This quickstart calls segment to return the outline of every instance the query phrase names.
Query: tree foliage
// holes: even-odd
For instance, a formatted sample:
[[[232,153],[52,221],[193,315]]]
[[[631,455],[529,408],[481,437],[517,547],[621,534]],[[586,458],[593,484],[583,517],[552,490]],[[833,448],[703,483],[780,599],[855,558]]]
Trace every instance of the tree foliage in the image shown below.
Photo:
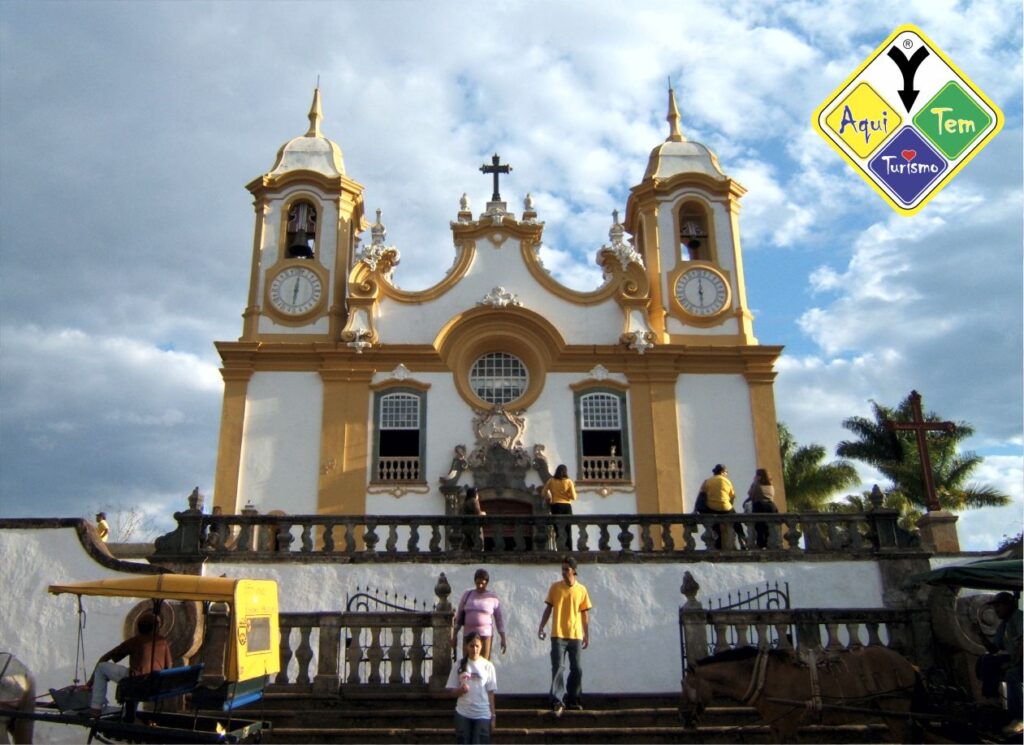
[[[824,447],[816,444],[799,446],[786,426],[781,421],[778,425],[778,432],[787,505],[790,511],[822,511],[835,494],[859,483],[860,479],[855,469],[850,463],[840,460],[825,464],[827,453]]]
[[[842,426],[857,438],[840,442],[836,450],[837,455],[871,465],[892,483],[887,492],[896,493],[913,505],[927,507],[920,457],[914,432],[894,431],[887,426],[888,421],[912,422],[911,396],[907,396],[894,410],[871,401],[873,418],[852,417],[843,421]],[[942,508],[953,511],[986,506],[1001,506],[1009,503],[1010,496],[992,485],[967,481],[984,459],[973,452],[959,452],[959,444],[974,434],[974,429],[965,422],[957,422],[954,432],[927,432],[926,437],[938,502]],[[944,421],[932,411],[923,415],[925,422]]]

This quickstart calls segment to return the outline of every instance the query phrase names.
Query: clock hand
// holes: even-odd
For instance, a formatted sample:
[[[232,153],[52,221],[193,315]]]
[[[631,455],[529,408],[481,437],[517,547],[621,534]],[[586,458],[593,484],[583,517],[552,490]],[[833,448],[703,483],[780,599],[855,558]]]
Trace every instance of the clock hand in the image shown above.
[[[297,298],[299,287],[300,282],[300,278],[296,277],[295,285],[293,290],[292,305],[297,305]]]
[[[702,279],[698,277],[698,294],[700,301],[699,305],[704,306],[704,295],[702,283]]]

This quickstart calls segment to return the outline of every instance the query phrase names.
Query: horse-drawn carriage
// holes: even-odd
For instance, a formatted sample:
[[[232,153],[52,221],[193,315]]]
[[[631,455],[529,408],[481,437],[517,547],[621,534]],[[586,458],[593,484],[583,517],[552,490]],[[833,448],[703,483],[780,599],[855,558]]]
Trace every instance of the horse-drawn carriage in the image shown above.
[[[951,681],[938,667],[923,672],[903,655],[912,652],[913,627],[928,616],[916,619],[909,612],[905,621],[894,620],[899,611],[764,610],[739,612],[708,610],[693,606],[680,611],[685,650],[691,650],[684,668],[680,714],[689,727],[695,724],[714,699],[728,699],[756,709],[762,724],[770,727],[774,742],[789,742],[799,737],[799,729],[804,726],[883,722],[888,728],[887,742],[1020,742],[1020,734],[1005,727],[1010,720],[1019,720],[1020,712],[1009,712],[971,695],[970,681]],[[1020,592],[1022,572],[1020,559],[979,562],[936,570],[911,577],[911,583]],[[714,644],[707,644],[704,626],[714,628]],[[819,622],[828,627],[826,644],[819,635]],[[887,639],[882,641],[878,629],[889,621]],[[953,604],[955,592],[938,597]],[[866,644],[859,632],[869,626]],[[933,616],[930,623],[941,623],[947,619]]]
[[[49,593],[77,595],[81,619],[82,596],[146,599],[152,601],[151,612],[159,619],[166,613],[169,600],[194,604],[196,645],[185,665],[125,679],[118,684],[117,697],[120,706],[104,708],[98,717],[89,713],[89,698],[82,685],[50,690],[54,701],[33,712],[20,711],[9,714],[15,721],[25,719],[88,728],[88,739],[182,743],[259,742],[265,725],[261,719],[237,718],[236,709],[260,701],[269,677],[280,668],[277,585],[275,581],[165,574],[50,586]],[[82,620],[79,624],[79,650],[81,646]]]

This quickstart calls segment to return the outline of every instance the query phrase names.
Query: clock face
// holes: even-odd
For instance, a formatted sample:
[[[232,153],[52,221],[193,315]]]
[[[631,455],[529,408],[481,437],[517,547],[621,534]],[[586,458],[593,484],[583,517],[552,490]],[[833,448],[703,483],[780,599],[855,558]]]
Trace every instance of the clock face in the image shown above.
[[[306,267],[292,266],[281,271],[273,277],[269,289],[269,300],[273,307],[281,313],[292,316],[300,316],[310,312],[320,304],[323,292],[322,281],[316,272]]]
[[[716,314],[724,309],[729,298],[729,292],[723,277],[716,272],[705,268],[695,268],[687,271],[680,275],[676,282],[675,289],[676,298],[685,311],[695,316],[708,317]]]

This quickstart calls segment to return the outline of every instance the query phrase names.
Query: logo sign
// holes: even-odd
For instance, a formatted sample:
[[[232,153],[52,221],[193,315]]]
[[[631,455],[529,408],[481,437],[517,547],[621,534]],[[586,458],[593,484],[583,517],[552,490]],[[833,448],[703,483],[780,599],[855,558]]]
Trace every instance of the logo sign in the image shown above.
[[[816,131],[899,213],[911,216],[923,208],[1003,127],[1003,114],[915,25],[904,25],[897,28],[815,112],[813,122]]]

